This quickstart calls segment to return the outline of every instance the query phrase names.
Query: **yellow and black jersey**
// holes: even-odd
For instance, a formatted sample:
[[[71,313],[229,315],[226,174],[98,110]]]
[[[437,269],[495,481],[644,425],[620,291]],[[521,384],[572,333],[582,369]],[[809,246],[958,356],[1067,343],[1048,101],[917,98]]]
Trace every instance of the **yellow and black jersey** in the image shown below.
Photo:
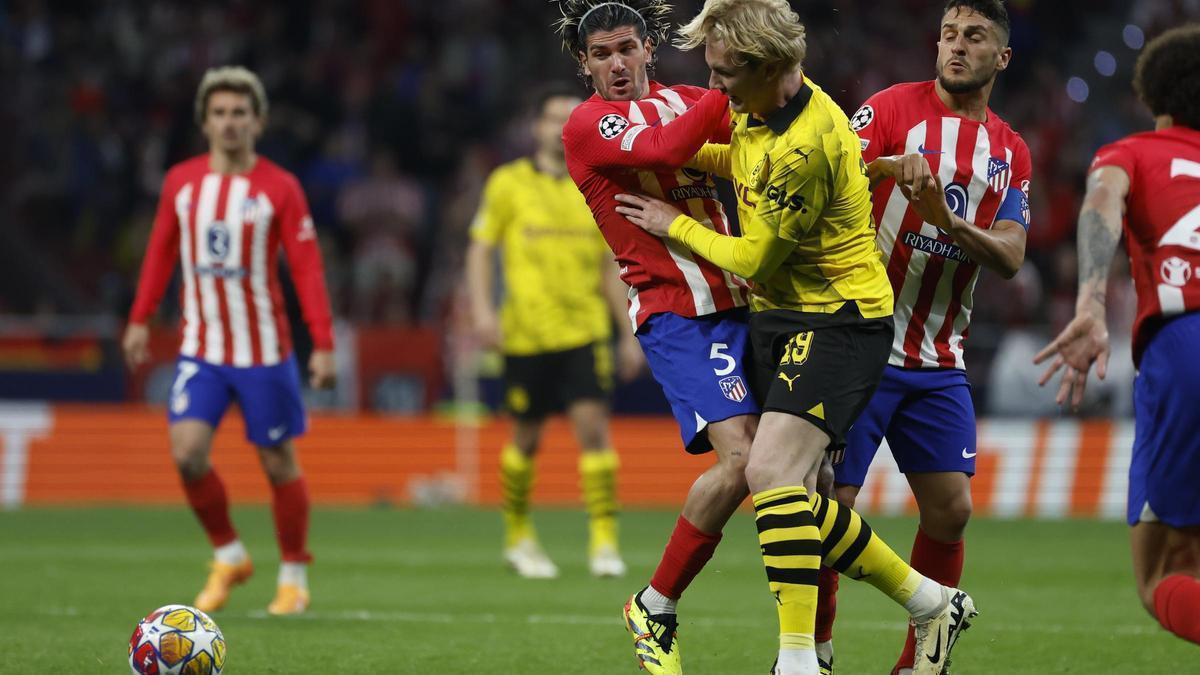
[[[532,159],[523,158],[496,168],[487,181],[480,206],[470,230],[472,238],[500,249],[505,294],[501,309],[502,352],[512,355],[526,355],[570,349],[608,338],[611,328],[603,292],[605,261],[612,257],[579,190],[569,176],[557,177],[538,171]]]
[[[864,319],[892,316],[894,298],[875,240],[868,181],[859,141],[842,109],[816,85],[808,80],[785,106],[764,119],[735,113],[731,144],[705,146],[690,165],[734,180],[742,237],[721,236],[683,215],[671,224],[670,236],[725,269],[755,281],[750,304],[753,311],[780,309],[827,314],[835,313],[848,301],[855,302]]]

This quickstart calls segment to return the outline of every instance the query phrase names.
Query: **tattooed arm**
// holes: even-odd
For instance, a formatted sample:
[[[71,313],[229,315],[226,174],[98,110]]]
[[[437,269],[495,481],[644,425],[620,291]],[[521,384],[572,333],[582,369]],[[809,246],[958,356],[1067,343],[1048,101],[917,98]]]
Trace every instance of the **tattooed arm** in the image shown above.
[[[1106,326],[1106,289],[1111,262],[1121,235],[1123,218],[1130,181],[1124,170],[1114,166],[1104,166],[1090,173],[1078,224],[1079,287],[1075,317],[1054,340],[1035,357],[1034,362],[1039,364],[1053,356],[1054,360],[1038,382],[1044,386],[1061,367],[1066,366],[1056,400],[1061,405],[1070,397],[1072,407],[1077,409],[1083,398],[1087,377],[1093,363],[1097,365],[1097,375],[1102,379],[1106,376],[1109,353],[1108,333]]]

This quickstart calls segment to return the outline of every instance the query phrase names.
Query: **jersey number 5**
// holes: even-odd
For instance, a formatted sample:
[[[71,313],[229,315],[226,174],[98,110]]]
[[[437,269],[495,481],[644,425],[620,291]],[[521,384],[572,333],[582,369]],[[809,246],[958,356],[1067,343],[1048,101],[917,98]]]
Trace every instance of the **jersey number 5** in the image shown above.
[[[714,374],[718,376],[724,376],[730,374],[736,367],[736,359],[723,351],[728,349],[728,344],[724,343],[712,343],[710,353],[709,360],[716,360],[724,362],[724,366],[714,368]]]

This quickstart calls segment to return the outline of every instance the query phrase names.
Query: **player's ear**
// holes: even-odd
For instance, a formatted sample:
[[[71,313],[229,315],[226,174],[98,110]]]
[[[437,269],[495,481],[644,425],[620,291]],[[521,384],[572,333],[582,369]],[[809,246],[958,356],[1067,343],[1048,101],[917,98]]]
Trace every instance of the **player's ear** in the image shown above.
[[[748,67],[753,70],[760,70],[764,80],[769,81],[775,80],[785,74],[783,65],[779,63],[755,63],[752,61],[748,63]]]
[[[1001,71],[1006,70],[1011,60],[1012,54],[1012,48],[1006,46],[1000,51],[997,69]]]

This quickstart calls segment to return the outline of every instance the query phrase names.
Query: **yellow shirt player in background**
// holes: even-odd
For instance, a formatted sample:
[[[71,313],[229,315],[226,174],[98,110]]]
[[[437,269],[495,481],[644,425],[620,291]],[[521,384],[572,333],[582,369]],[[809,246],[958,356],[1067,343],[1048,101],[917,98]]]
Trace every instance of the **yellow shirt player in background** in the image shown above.
[[[743,236],[731,237],[708,230],[664,201],[633,195],[619,195],[621,213],[651,233],[672,238],[723,268],[752,280],[751,334],[754,356],[753,388],[764,409],[745,471],[755,506],[761,552],[780,620],[780,647],[773,673],[780,675],[832,673],[832,659],[819,659],[814,640],[818,569],[823,564],[874,585],[910,612],[920,651],[916,673],[940,673],[953,644],[975,610],[969,596],[922,576],[894,553],[854,511],[812,490],[826,451],[840,452],[847,431],[873,394],[889,357],[893,335],[891,287],[875,244],[869,187],[858,138],[837,103],[804,76],[801,66],[806,46],[804,26],[785,0],[708,0],[700,14],[680,31],[682,49],[705,45],[711,85],[730,96],[734,126],[730,146],[704,148],[693,161],[695,167],[733,179]]]
[[[626,568],[618,552],[616,482],[618,458],[610,443],[608,399],[613,385],[612,324],[626,325],[626,287],[618,277],[618,270],[581,194],[567,173],[560,136],[572,109],[582,101],[571,86],[559,85],[546,88],[537,100],[533,130],[537,147],[534,155],[498,167],[489,178],[471,233],[472,240],[467,257],[467,276],[475,331],[485,347],[499,347],[505,358],[505,403],[514,421],[513,439],[502,449],[501,466],[506,561],[524,578],[552,578],[558,570],[539,545],[529,514],[529,498],[534,478],[534,460],[545,418],[552,413],[567,412],[582,450],[579,465],[582,492],[590,520],[589,568],[594,576],[622,576]],[[642,366],[642,353],[632,334],[623,329],[618,340],[622,378],[632,378]],[[493,259],[500,250],[504,291],[498,320],[495,307]]]

